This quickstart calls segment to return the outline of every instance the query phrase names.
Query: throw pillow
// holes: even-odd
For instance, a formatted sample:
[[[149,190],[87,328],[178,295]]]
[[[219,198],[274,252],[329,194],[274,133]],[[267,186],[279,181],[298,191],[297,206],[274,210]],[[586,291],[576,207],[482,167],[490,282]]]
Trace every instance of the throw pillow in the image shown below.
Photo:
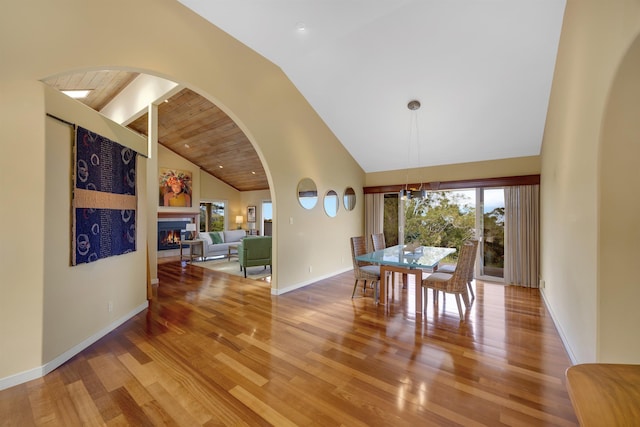
[[[210,232],[209,234],[211,238],[213,244],[216,244],[223,243],[222,238],[219,232]]]

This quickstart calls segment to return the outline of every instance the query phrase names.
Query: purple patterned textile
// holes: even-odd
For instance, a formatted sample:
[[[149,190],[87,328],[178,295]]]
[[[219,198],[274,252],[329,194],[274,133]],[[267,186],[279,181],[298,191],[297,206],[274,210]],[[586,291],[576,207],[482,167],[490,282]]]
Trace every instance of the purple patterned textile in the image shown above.
[[[128,253],[136,250],[136,153],[132,150],[104,137],[77,126],[74,150],[74,175],[72,245],[72,265],[96,261],[102,258]]]

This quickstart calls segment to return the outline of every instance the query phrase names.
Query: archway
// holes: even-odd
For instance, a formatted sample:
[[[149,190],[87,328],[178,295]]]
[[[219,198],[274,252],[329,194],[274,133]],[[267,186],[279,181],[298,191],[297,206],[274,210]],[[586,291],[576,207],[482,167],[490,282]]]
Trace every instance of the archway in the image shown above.
[[[637,363],[640,346],[637,329],[629,325],[637,325],[640,321],[640,313],[636,307],[640,294],[638,283],[637,261],[640,257],[640,199],[636,196],[640,191],[640,176],[638,165],[640,157],[640,37],[632,43],[620,64],[613,82],[604,114],[600,150],[599,200],[598,293],[598,326],[597,357],[599,362],[618,362]]]
[[[159,256],[169,257],[177,254],[177,249],[163,246],[161,252],[157,247],[162,246],[156,235],[156,211],[160,221],[190,220],[199,216],[199,202],[205,199],[225,200],[225,214],[228,229],[233,227],[227,219],[246,214],[244,205],[255,205],[264,198],[272,198],[264,161],[257,152],[257,145],[253,144],[235,121],[209,97],[190,89],[188,84],[179,84],[151,73],[131,69],[101,70],[91,68],[44,78],[43,82],[61,91],[88,90],[78,101],[101,113],[120,124],[150,139],[150,144],[157,144],[163,148],[153,147],[153,153],[147,161],[150,167],[155,170],[156,182],[159,168],[170,168],[176,164],[184,164],[193,183],[189,187],[191,203],[184,208],[166,208],[162,200],[159,207],[151,202],[147,204],[149,209],[147,246],[149,250],[151,276],[153,281],[157,280],[156,262]],[[154,171],[147,175],[149,197],[153,198]]]

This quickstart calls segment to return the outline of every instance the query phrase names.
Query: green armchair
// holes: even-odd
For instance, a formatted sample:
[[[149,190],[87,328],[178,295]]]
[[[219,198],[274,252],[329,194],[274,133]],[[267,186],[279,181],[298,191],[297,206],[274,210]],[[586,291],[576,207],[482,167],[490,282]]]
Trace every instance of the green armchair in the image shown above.
[[[248,237],[244,238],[238,248],[238,254],[240,266],[240,269],[244,271],[244,277],[246,278],[247,273],[246,271],[247,267],[265,265],[265,269],[268,264],[271,271],[272,265],[272,236],[256,236],[254,237]]]

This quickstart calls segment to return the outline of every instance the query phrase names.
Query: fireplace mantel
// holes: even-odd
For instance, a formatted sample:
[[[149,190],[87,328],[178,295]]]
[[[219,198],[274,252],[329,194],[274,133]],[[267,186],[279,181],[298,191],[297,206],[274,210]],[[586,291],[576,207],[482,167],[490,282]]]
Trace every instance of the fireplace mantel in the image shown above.
[[[158,219],[162,219],[185,218],[190,218],[195,222],[197,223],[197,220],[199,216],[199,212],[158,212],[157,215]]]

